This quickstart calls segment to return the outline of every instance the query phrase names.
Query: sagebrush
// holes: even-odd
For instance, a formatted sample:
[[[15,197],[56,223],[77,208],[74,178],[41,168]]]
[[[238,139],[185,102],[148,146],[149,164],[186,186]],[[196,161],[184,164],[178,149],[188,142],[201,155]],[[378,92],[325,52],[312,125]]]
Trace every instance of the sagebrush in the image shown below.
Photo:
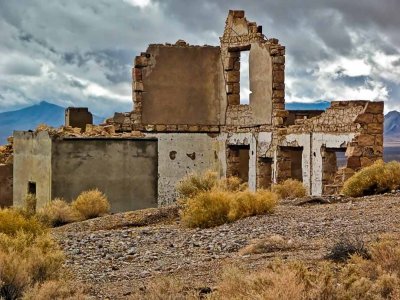
[[[88,219],[97,217],[102,216],[110,212],[110,205],[106,196],[102,192],[97,189],[92,190],[84,191],[72,202],[71,206],[82,215],[84,219]]]
[[[46,205],[38,211],[38,215],[41,220],[49,225],[54,227],[78,221],[84,217],[80,213],[69,204],[62,199],[57,198],[46,204]]]
[[[27,216],[21,211],[10,208],[5,209],[0,209],[0,232],[9,235],[13,235],[17,234],[17,232],[21,231],[31,233],[36,236],[41,234],[46,231],[46,226],[41,222],[39,220],[36,216]]]
[[[308,193],[306,188],[305,187],[302,182],[294,179],[287,179],[281,183],[272,185],[272,191],[276,193],[279,197],[281,199],[286,199],[301,198],[307,196]]]
[[[354,197],[384,193],[393,190],[400,189],[400,162],[394,161],[385,164],[382,160],[378,160],[370,166],[364,168],[357,172],[347,180],[345,182],[342,191],[343,195]]]

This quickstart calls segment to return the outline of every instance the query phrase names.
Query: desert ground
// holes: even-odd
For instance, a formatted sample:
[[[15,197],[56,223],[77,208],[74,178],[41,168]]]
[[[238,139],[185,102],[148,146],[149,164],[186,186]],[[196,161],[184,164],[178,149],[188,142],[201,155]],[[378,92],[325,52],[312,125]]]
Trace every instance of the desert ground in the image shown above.
[[[312,201],[285,201],[280,203],[273,214],[251,217],[210,229],[187,229],[180,224],[177,206],[116,214],[54,228],[51,232],[61,245],[67,256],[66,267],[71,271],[78,281],[87,285],[91,295],[100,299],[129,299],[135,289],[144,288],[149,281],[159,277],[172,276],[183,279],[188,286],[195,287],[200,291],[212,291],[222,271],[227,267],[234,266],[255,270],[262,269],[265,264],[277,259],[288,260],[299,260],[312,264],[325,258],[332,246],[343,238],[360,238],[366,243],[373,241],[383,234],[399,235],[400,229],[400,192],[393,192],[388,194],[355,198],[342,197],[319,199]],[[243,254],[240,250],[258,239],[267,238],[277,234],[290,243],[290,249],[272,251],[261,254]]]

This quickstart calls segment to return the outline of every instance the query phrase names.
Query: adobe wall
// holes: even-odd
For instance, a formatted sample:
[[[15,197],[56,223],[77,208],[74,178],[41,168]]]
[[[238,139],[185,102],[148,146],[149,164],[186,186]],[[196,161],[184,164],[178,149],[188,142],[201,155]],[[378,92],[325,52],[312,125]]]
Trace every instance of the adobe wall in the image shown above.
[[[0,206],[1,208],[8,207],[12,206],[13,202],[13,165],[11,164],[0,164]]]
[[[13,175],[13,205],[23,207],[25,197],[28,192],[28,183],[31,182],[36,183],[36,188],[37,208],[42,207],[52,199],[51,194],[51,148],[52,142],[46,130],[38,133],[32,132],[14,131],[14,140],[13,144],[14,150]]]
[[[92,115],[86,107],[67,107],[65,111],[65,126],[70,126],[75,128],[79,128],[83,130],[85,130],[87,124],[93,124],[93,117]]]
[[[147,139],[84,138],[54,139],[52,150],[52,175],[51,182],[52,198],[61,197],[68,201],[75,199],[82,191],[97,188],[108,196],[113,213],[157,206],[157,180],[158,176],[157,169],[158,163],[157,140]]]

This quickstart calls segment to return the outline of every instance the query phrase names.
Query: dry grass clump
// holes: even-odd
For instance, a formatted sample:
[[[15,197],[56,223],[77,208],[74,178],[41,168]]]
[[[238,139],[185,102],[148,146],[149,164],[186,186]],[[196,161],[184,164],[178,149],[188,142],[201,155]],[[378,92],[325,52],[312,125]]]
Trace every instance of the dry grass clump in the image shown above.
[[[342,193],[348,196],[355,197],[384,193],[393,190],[400,189],[400,162],[393,161],[385,164],[382,160],[378,160],[371,165],[362,169],[356,173],[345,182],[342,191]]]
[[[161,277],[151,280],[143,287],[136,288],[133,292],[130,299],[157,300],[195,300],[199,299],[199,293],[194,290],[192,286],[189,288],[186,286],[184,281],[172,276],[167,277]]]
[[[110,205],[106,196],[101,192],[97,189],[92,189],[94,190],[85,191],[80,194],[71,204],[72,208],[79,212],[83,217],[85,219],[89,219],[105,215],[105,214],[109,213],[110,209]]]
[[[62,300],[79,300],[90,299],[85,295],[83,287],[77,286],[75,282],[71,282],[62,280],[50,280],[41,284],[37,284],[32,287],[26,291],[23,295],[22,300],[55,300],[53,299]]]
[[[78,211],[74,209],[66,202],[63,199],[57,198],[47,204],[41,209],[39,210],[38,215],[41,220],[47,224],[54,227],[59,226],[78,221],[82,219],[82,217]]]
[[[202,192],[206,192],[216,188],[226,191],[242,191],[247,188],[247,184],[242,182],[240,178],[232,176],[227,178],[219,179],[217,173],[212,171],[207,171],[200,174],[190,174],[185,177],[179,182],[177,186],[177,190],[181,199],[185,199],[193,197],[197,195]]]
[[[340,239],[337,243],[335,243],[326,257],[327,258],[337,262],[343,262],[349,259],[354,255],[358,255],[364,258],[369,259],[370,255],[366,247],[364,242],[358,237],[351,238],[349,237]]]
[[[220,225],[253,215],[271,213],[277,204],[277,195],[268,191],[262,190],[255,192],[251,192],[247,190],[235,192],[223,190],[215,187],[214,189],[200,193],[190,198],[186,199],[181,212],[181,218],[183,223],[189,227],[195,227],[206,228]]]
[[[21,212],[17,210],[10,208],[5,209],[0,209],[0,232],[9,235],[13,235],[17,234],[17,232],[21,231],[30,233],[36,236],[45,232],[46,226],[38,220],[38,218],[34,216],[26,216]]]
[[[287,240],[283,237],[279,235],[273,235],[266,238],[254,240],[248,245],[239,251],[240,255],[259,254],[281,251],[285,251],[291,249],[295,246],[292,240]]]
[[[60,270],[64,261],[64,256],[62,252],[48,234],[44,234],[36,236],[31,233],[27,233],[20,231],[14,236],[10,236],[3,233],[0,236],[0,297],[7,299],[18,299],[22,296],[23,292],[35,284],[39,284],[49,280],[60,278]]]
[[[288,179],[279,184],[276,184],[272,186],[272,191],[278,194],[279,198],[282,199],[286,199],[301,198],[307,196],[308,193],[305,187],[302,182],[294,179]]]
[[[275,262],[268,265],[263,269],[256,272],[249,272],[234,268],[227,269],[223,275],[216,291],[211,295],[211,299],[343,299],[400,299],[400,244],[398,240],[386,238],[371,245],[368,250],[371,255],[368,259],[356,254],[343,264],[323,262],[312,268],[308,268],[302,263],[297,262],[291,263]]]
[[[31,216],[35,215],[36,211],[37,198],[36,197],[34,194],[28,194],[25,196],[24,203],[24,207],[23,209],[25,214],[29,216]]]

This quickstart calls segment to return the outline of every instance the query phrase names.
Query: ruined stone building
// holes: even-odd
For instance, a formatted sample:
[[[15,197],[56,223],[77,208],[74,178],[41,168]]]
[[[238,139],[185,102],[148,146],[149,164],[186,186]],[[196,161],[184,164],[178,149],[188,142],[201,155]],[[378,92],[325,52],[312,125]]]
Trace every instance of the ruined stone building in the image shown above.
[[[14,139],[14,202],[36,180],[31,177],[34,168],[22,170],[22,159],[31,160],[33,152],[48,151],[38,156],[47,158],[45,182],[40,185],[36,182],[36,194],[42,189],[44,202],[56,196],[71,198],[80,190],[98,185],[100,189],[118,199],[116,203],[131,201],[132,205],[118,206],[118,210],[167,204],[175,200],[175,187],[178,181],[188,173],[205,171],[209,169],[217,171],[221,177],[235,175],[248,182],[250,189],[267,188],[272,184],[291,178],[301,180],[312,195],[338,192],[344,180],[357,170],[382,157],[383,147],[383,102],[359,101],[334,101],[326,111],[295,111],[285,110],[285,48],[275,39],[266,38],[260,26],[247,20],[243,11],[229,11],[224,31],[219,46],[192,46],[181,40],[173,44],[151,44],[146,51],[135,58],[132,70],[132,88],[134,107],[133,112],[117,113],[105,123],[104,128],[112,128],[112,134],[107,137],[52,137],[47,134],[17,133]],[[240,71],[241,55],[246,51],[249,56],[249,81],[251,93],[247,105],[240,98]],[[97,165],[100,161],[104,164],[103,168]],[[339,158],[345,160],[339,165]],[[67,189],[73,185],[73,192]]]

